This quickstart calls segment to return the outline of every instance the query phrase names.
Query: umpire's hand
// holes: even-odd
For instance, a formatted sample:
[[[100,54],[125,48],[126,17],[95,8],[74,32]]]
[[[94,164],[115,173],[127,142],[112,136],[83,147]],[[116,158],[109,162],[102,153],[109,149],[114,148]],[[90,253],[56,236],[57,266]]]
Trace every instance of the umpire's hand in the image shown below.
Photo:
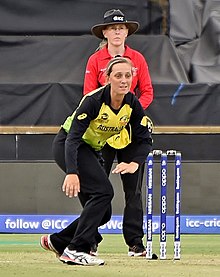
[[[120,174],[132,173],[136,172],[139,166],[139,164],[135,162],[125,163],[126,162],[122,162],[118,164],[112,172],[113,173],[122,173]]]

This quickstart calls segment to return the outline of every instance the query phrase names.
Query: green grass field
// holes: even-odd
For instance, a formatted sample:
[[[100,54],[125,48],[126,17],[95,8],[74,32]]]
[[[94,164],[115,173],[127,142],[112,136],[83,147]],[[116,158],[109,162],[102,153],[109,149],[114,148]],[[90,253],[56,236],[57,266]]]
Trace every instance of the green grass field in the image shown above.
[[[121,235],[103,235],[104,239],[99,248],[99,254],[100,258],[104,259],[106,263],[104,266],[95,266],[91,267],[67,265],[60,262],[52,252],[46,251],[40,248],[39,243],[40,235],[30,234],[26,235],[10,234],[0,234],[0,277],[18,276],[27,277],[60,277],[64,276],[73,277],[82,277],[86,276],[91,277],[114,277],[118,276],[135,277],[158,277],[166,276],[170,277],[174,276],[207,277],[220,277],[220,235],[182,235],[181,261],[173,261],[173,243],[171,234],[168,236],[167,249],[167,260],[147,260],[142,257],[127,257],[127,248]],[[154,252],[158,254],[158,236],[154,236]]]

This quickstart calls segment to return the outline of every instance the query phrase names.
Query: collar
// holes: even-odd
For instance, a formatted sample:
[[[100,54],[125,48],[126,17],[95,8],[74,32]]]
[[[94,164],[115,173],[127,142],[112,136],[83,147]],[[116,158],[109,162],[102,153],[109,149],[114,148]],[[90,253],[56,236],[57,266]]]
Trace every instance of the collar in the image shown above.
[[[98,51],[100,59],[103,60],[108,60],[112,59],[112,57],[109,53],[106,45],[104,48]],[[123,57],[128,57],[126,58],[132,59],[132,50],[129,46],[125,45],[125,51]]]

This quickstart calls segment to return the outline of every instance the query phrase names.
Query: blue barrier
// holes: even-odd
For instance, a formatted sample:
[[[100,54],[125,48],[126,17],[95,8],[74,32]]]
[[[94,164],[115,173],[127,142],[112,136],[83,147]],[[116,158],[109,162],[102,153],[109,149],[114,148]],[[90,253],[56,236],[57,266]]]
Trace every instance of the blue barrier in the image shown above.
[[[0,233],[49,233],[58,232],[64,228],[74,220],[79,215],[25,215],[0,215]],[[181,215],[181,234],[220,234],[220,215]],[[113,215],[110,221],[104,225],[99,228],[100,233],[105,234],[121,234],[123,225],[121,215]],[[153,221],[152,230],[154,234],[159,234],[160,223],[159,220],[159,216],[153,216]],[[167,216],[167,233],[173,233],[174,229],[174,216]],[[144,229],[146,232],[146,221],[144,217]]]

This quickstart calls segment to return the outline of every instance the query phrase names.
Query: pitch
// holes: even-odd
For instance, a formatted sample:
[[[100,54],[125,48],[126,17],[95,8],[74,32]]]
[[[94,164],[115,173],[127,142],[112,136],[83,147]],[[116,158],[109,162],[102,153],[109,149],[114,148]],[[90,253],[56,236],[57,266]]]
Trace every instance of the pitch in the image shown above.
[[[175,276],[188,277],[205,277],[209,276],[216,277],[220,276],[220,235],[182,235],[182,239],[181,260],[177,261],[173,261],[173,249],[172,236],[168,234],[167,249],[167,260],[148,260],[142,257],[127,257],[127,247],[124,242],[122,235],[103,235],[104,239],[99,248],[99,256],[106,261],[104,266],[85,267],[83,266],[73,266],[64,264],[59,261],[52,252],[44,251],[39,245],[40,234],[0,234],[0,276],[37,277],[64,277],[68,276],[81,277],[87,276],[92,277],[110,277],[114,276],[139,277],[161,277],[165,276],[171,277]],[[155,235],[154,240],[153,252],[158,254],[159,248],[159,237]]]

